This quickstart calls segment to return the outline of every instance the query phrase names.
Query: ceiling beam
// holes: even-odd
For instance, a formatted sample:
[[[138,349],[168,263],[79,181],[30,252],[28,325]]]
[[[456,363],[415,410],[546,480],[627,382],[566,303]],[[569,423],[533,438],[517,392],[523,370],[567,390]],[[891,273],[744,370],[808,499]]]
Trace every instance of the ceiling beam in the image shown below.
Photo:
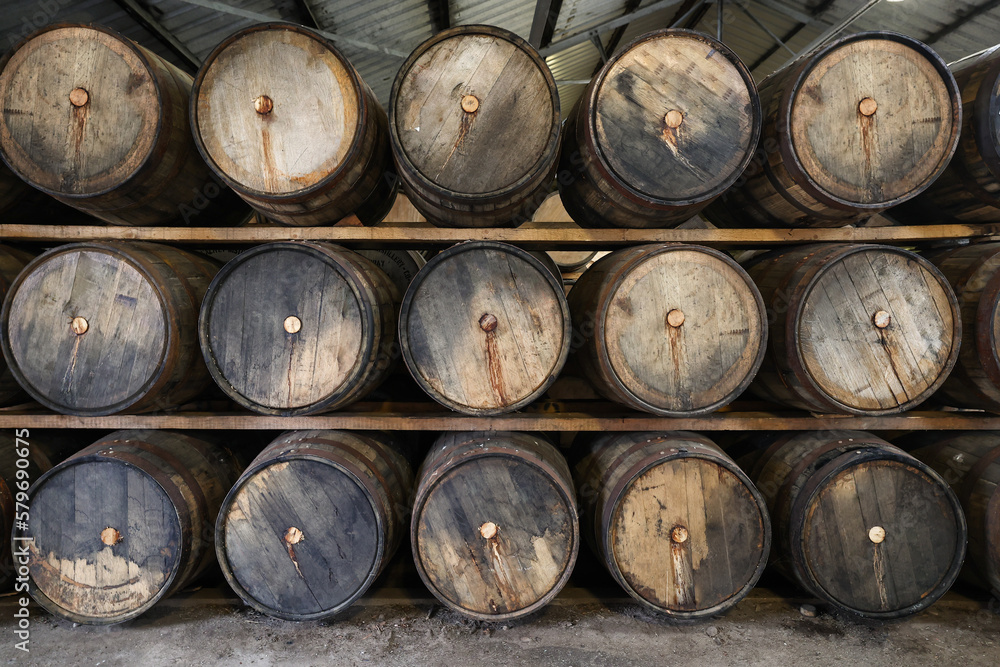
[[[590,41],[590,33],[598,33],[625,25],[635,20],[656,12],[681,4],[682,0],[660,0],[643,8],[580,31],[571,34],[558,41],[539,49],[540,54],[545,57],[579,44]]]
[[[302,19],[301,24],[311,28],[321,28],[312,9],[307,0],[293,0],[294,3],[299,14]]]
[[[558,19],[562,4],[562,0],[537,0],[533,19],[529,35],[529,43],[537,49],[548,46],[551,41]]]
[[[427,0],[429,10],[432,29],[435,33],[449,29],[451,26],[451,21],[449,0]]]
[[[135,0],[114,0],[116,4],[143,27],[155,36],[172,52],[181,60],[183,64],[191,73],[196,72],[201,68],[202,60],[195,54],[171,32],[167,29],[144,7]]]
[[[792,62],[799,57],[821,47],[838,36],[841,33],[853,22],[880,3],[883,0],[868,0],[838,23],[831,26],[817,37],[805,47],[786,61],[782,66],[783,67]]]
[[[603,52],[609,56],[613,55],[620,43],[629,25],[625,24],[614,29],[606,46],[602,46]],[[627,0],[624,10],[625,14],[631,13],[637,9],[642,0]],[[592,76],[596,75],[604,65],[605,60],[601,59],[595,66]]]
[[[812,23],[817,22],[820,18],[833,4],[835,0],[825,0],[813,10],[811,15],[798,15],[806,20],[801,20],[781,37],[780,42],[787,44],[790,40],[794,38],[805,28]],[[776,43],[748,67],[752,73],[758,68],[780,49],[779,43]],[[778,10],[770,5],[774,4],[771,0],[754,0],[754,3],[770,9]]]
[[[1000,0],[991,0],[980,5],[968,9],[964,12],[958,14],[954,20],[926,37],[923,41],[928,44],[933,44],[970,22],[982,15],[1000,6]]]
[[[807,24],[815,20],[825,9],[821,10],[818,8],[807,13],[801,12],[788,7],[773,0],[752,0],[756,4],[786,16],[795,20],[800,23]],[[820,6],[828,7],[831,3],[825,2]]]

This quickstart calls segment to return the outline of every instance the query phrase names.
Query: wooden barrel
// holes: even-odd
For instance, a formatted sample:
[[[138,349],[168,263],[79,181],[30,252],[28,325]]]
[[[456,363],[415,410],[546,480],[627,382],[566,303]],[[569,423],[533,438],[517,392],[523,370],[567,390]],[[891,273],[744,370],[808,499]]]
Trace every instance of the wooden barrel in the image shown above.
[[[959,89],[947,66],[933,50],[915,39],[891,32],[864,32],[845,36],[801,58],[764,80],[758,87],[765,119],[758,154],[731,189],[703,212],[706,218],[720,227],[837,227],[860,221],[911,198],[927,188],[945,168],[958,145],[962,115]]]
[[[751,472],[751,477],[767,501],[775,534],[773,564],[810,593],[852,613],[874,618],[896,618],[922,610],[942,596],[956,580],[965,555],[967,530],[961,506],[946,482],[928,466],[876,436],[858,431],[821,431],[783,434],[773,439]]]
[[[597,255],[597,251],[547,251],[546,254],[556,265],[561,272],[566,273],[586,268]]]
[[[347,608],[367,590],[394,554],[405,531],[413,473],[400,449],[387,434],[317,430],[288,432],[277,438],[252,462],[225,499],[216,526],[216,551],[227,581],[246,603],[264,614],[290,620],[323,619]]]
[[[587,227],[666,227],[685,222],[731,186],[753,157],[761,130],[761,106],[750,72],[732,50],[709,36],[686,30],[657,30],[640,36],[609,60],[592,80],[567,121],[558,177],[560,194],[568,212],[579,225]]]
[[[760,290],[769,316],[769,352],[751,388],[761,398],[816,412],[838,412],[873,415],[897,413],[917,406],[941,386],[957,361],[963,328],[957,300],[945,277],[928,260],[901,248],[862,244],[815,244],[773,252],[754,258],[747,269]]]
[[[14,174],[7,166],[0,162],[0,212],[5,212],[30,191],[30,187]]]
[[[547,441],[525,433],[492,432],[488,433],[445,433],[433,444],[418,474],[411,524],[412,553],[421,578],[434,595],[450,609],[479,620],[496,621],[522,617],[546,605],[561,590],[570,576],[579,548],[578,516],[570,470],[563,456]]]
[[[326,38],[306,28],[288,23],[263,23],[241,30],[221,42],[205,61],[194,82],[191,103],[192,130],[199,150],[213,170],[257,211],[273,221],[296,226],[331,224],[353,213],[366,226],[379,222],[391,209],[398,184],[392,170],[385,111],[350,62]]]
[[[368,393],[385,379],[393,367],[396,319],[400,293],[386,274],[360,255],[333,244],[321,242],[281,242],[259,245],[237,256],[218,273],[202,302],[199,329],[201,346],[209,372],[221,389],[239,404],[260,414],[299,415],[332,410],[350,404]]]
[[[747,388],[764,359],[767,336],[767,314],[760,294],[747,273],[725,253],[700,246],[676,244],[650,244],[616,251],[601,258],[580,277],[570,293],[569,302],[574,324],[573,345],[577,359],[586,376],[605,397],[639,410],[667,416],[680,416],[707,413],[728,404]]]
[[[905,448],[916,447],[909,452],[933,468],[949,483],[961,502],[968,525],[968,560],[965,574],[976,583],[994,592],[1000,591],[1000,491],[1000,432],[969,432],[929,432],[915,433],[897,443]]]
[[[555,82],[542,57],[524,40],[508,30],[490,26],[466,25],[443,31],[418,46],[402,65],[392,87],[389,115],[390,135],[397,171],[413,205],[433,224],[450,227],[490,227],[518,225],[529,219],[546,196],[557,165],[560,131],[559,97]]]
[[[457,244],[433,257],[413,280],[404,297],[399,320],[399,340],[406,365],[421,388],[447,408],[468,414],[493,415],[517,410],[537,398],[552,384],[567,359],[571,335],[571,318],[562,283],[542,261],[523,250],[507,244],[489,241],[474,241]]]
[[[234,455],[221,446],[177,431],[116,431],[73,456],[43,475],[30,489],[31,518],[28,529],[15,529],[15,541],[28,538],[30,594],[47,611],[77,623],[113,624],[137,617],[162,599],[191,584],[215,559],[212,525],[225,495],[243,470]]]
[[[386,274],[397,288],[400,295],[404,294],[413,278],[426,263],[425,257],[416,251],[385,248],[373,250],[358,250],[359,254],[367,259]]]
[[[31,260],[33,255],[8,246],[0,245],[0,300],[5,298],[18,275]],[[11,405],[27,398],[4,359],[0,357],[0,406]]]
[[[199,352],[197,328],[198,310],[207,288],[219,267],[211,259],[167,246],[141,242],[89,242],[60,246],[43,254],[30,263],[9,288],[0,319],[2,349],[14,378],[35,400],[60,413],[86,416],[165,409],[183,404],[212,384]]]
[[[230,190],[216,181],[195,148],[189,124],[188,107],[192,78],[160,57],[110,29],[91,25],[52,24],[32,34],[0,62],[0,149],[6,162],[23,180],[63,202],[109,223],[125,225],[188,224],[209,225],[232,224],[246,219],[248,211]]]
[[[580,457],[573,470],[581,506],[581,525],[586,540],[620,585],[641,604],[679,619],[705,618],[727,610],[743,599],[761,576],[770,550],[771,527],[764,500],[741,469],[708,438],[694,433],[676,432],[600,434],[581,446]]]

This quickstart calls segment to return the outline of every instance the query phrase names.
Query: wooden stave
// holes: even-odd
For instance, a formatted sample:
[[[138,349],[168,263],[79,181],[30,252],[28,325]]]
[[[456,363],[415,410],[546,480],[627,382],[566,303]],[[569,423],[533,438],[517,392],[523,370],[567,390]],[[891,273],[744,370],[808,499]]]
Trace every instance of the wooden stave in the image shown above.
[[[365,258],[352,251],[332,243],[319,241],[290,241],[262,244],[242,253],[224,266],[215,276],[201,301],[197,327],[201,353],[210,378],[232,400],[251,411],[264,415],[295,416],[321,413],[343,408],[371,393],[393,372],[397,361],[396,346],[397,314],[399,299],[396,286],[387,275]],[[228,380],[213,352],[210,332],[212,308],[219,290],[227,278],[246,261],[270,250],[305,250],[321,258],[350,283],[364,318],[364,332],[363,358],[358,359],[355,371],[342,387],[315,402],[292,408],[280,408],[263,405],[239,393]]]
[[[286,432],[274,440],[253,460],[228,491],[219,511],[215,525],[215,544],[216,556],[226,581],[246,604],[264,614],[285,620],[301,621],[325,619],[340,614],[366,593],[370,586],[382,573],[398,549],[405,534],[410,497],[414,480],[412,468],[402,452],[401,446],[389,433],[314,430]],[[371,502],[379,531],[376,564],[354,594],[335,607],[313,614],[298,614],[267,606],[253,597],[237,579],[229,559],[225,536],[228,511],[240,491],[252,477],[273,464],[302,459],[331,466],[352,477],[365,492]],[[367,451],[358,450],[359,445],[365,447]]]
[[[198,579],[214,562],[214,518],[217,514],[225,494],[238,477],[242,467],[237,456],[220,444],[177,432],[157,430],[124,430],[113,432],[55,466],[33,483],[29,493],[31,497],[52,477],[72,466],[96,462],[113,462],[142,472],[162,489],[173,503],[181,530],[182,543],[178,549],[178,568],[172,570],[157,593],[141,606],[112,617],[97,617],[80,614],[57,605],[39,589],[34,577],[29,581],[29,593],[37,603],[51,613],[76,623],[95,625],[116,624],[136,618],[161,601]],[[25,537],[25,531],[15,528],[14,538]]]
[[[18,289],[28,275],[50,258],[62,253],[92,250],[113,255],[137,269],[155,290],[166,313],[165,322],[168,328],[165,344],[164,362],[154,379],[128,399],[114,405],[82,410],[57,404],[35,390],[15,365],[8,367],[18,383],[36,401],[57,412],[82,416],[96,416],[126,412],[145,412],[176,407],[199,395],[211,385],[211,380],[200,356],[197,340],[197,323],[198,307],[212,278],[218,270],[218,265],[214,260],[169,246],[154,243],[113,241],[73,243],[57,247],[37,257],[20,273],[8,292],[0,318],[3,335],[0,340],[5,359],[13,358],[9,340],[10,306]],[[185,274],[181,275],[174,267],[177,263],[183,266]]]
[[[799,58],[784,68],[768,76],[759,86],[764,118],[761,146],[756,158],[737,183],[704,211],[705,218],[717,226],[727,228],[756,227],[840,227],[860,221],[893,207],[923,192],[945,169],[958,146],[962,118],[961,91],[943,60],[928,46],[910,37],[892,31],[870,31],[845,36]],[[850,42],[865,39],[885,39],[906,44],[925,55],[942,76],[952,99],[953,130],[949,150],[943,155],[937,169],[920,187],[894,201],[873,205],[844,201],[825,192],[810,178],[799,161],[789,139],[792,101],[813,66],[829,53]]]
[[[683,431],[664,431],[647,433],[602,434],[591,438],[580,446],[575,445],[573,472],[581,507],[581,529],[588,545],[621,587],[633,598],[644,606],[673,618],[688,620],[700,619],[723,613],[737,605],[755,585],[765,568],[772,546],[771,520],[763,495],[758,491],[745,472],[710,439],[700,434]],[[752,575],[735,595],[715,605],[692,611],[682,611],[655,604],[634,590],[625,579],[611,549],[611,524],[623,498],[625,490],[650,468],[670,461],[689,457],[705,459],[736,476],[746,487],[755,501],[760,512],[763,540],[760,546],[760,559]],[[667,446],[670,453],[663,453]]]
[[[189,108],[194,143],[201,157],[211,170],[248,205],[268,219],[287,226],[309,226],[333,224],[354,213],[365,226],[375,225],[383,219],[392,207],[399,188],[398,180],[394,173],[388,135],[388,116],[369,87],[354,67],[329,40],[313,30],[299,25],[280,22],[269,22],[256,24],[232,34],[217,45],[207,57],[193,80]],[[351,76],[358,94],[359,117],[356,134],[350,151],[338,168],[318,182],[296,192],[278,195],[261,192],[240,184],[224,172],[209,155],[198,125],[198,100],[207,71],[225,49],[246,35],[270,30],[285,30],[303,34],[325,46]]]
[[[761,99],[750,72],[736,54],[724,44],[705,34],[683,29],[665,28],[640,35],[604,63],[599,73],[593,77],[566,120],[557,180],[563,204],[573,220],[582,227],[593,228],[612,226],[630,228],[656,228],[677,226],[697,214],[732,187],[753,158],[762,129]],[[711,192],[697,198],[672,202],[643,195],[613,174],[596,143],[593,127],[593,116],[599,89],[610,67],[625,53],[641,43],[665,35],[681,35],[706,41],[733,64],[747,82],[755,118],[751,148],[728,180]],[[609,204],[598,212],[586,199]]]
[[[521,618],[537,611],[553,600],[567,583],[574,567],[579,549],[580,535],[579,517],[572,475],[566,459],[546,439],[519,432],[444,432],[431,447],[417,471],[412,500],[410,531],[411,549],[418,574],[425,585],[444,606],[467,617],[483,621],[501,621]],[[500,614],[482,614],[459,606],[440,594],[430,578],[421,560],[421,551],[418,539],[418,529],[424,505],[437,480],[453,469],[468,461],[481,457],[498,455],[529,465],[544,474],[560,493],[561,499],[571,514],[569,558],[561,575],[549,591],[533,603],[520,609]],[[497,446],[487,444],[492,440],[504,443]]]
[[[158,96],[160,113],[154,144],[141,165],[121,183],[112,184],[102,191],[77,195],[61,193],[28,181],[35,188],[70,206],[113,225],[144,226],[171,224],[193,224],[209,225],[231,225],[243,222],[249,213],[230,189],[218,184],[196,150],[190,134],[187,108],[192,78],[171,63],[112,29],[101,26],[66,23],[55,23],[44,27],[25,37],[0,60],[0,71],[6,66],[14,55],[34,38],[50,31],[68,28],[80,28],[105,33],[130,49],[142,63],[149,74]],[[1,141],[0,150],[6,163],[11,164]]]
[[[555,81],[545,61],[529,43],[513,32],[492,25],[470,24],[450,28],[440,32],[418,45],[402,64],[392,85],[388,115],[389,134],[395,168],[401,184],[414,207],[434,225],[443,227],[464,228],[515,227],[532,219],[533,214],[549,194],[551,183],[558,169],[562,130],[559,118],[560,103]],[[463,34],[481,34],[505,40],[517,47],[535,63],[549,87],[554,117],[550,134],[548,151],[515,183],[502,189],[481,195],[462,194],[437,186],[421,174],[405,154],[396,126],[396,100],[407,73],[418,59],[432,47],[445,40]]]
[[[848,244],[831,243],[800,246],[774,251],[752,258],[745,266],[761,293],[769,314],[768,339],[768,353],[749,390],[763,399],[818,413],[841,413],[865,415],[887,415],[906,411],[926,400],[945,382],[958,359],[962,329],[958,302],[946,279],[930,262],[916,254],[897,247],[872,244]],[[826,270],[848,255],[873,249],[902,254],[913,259],[939,277],[940,284],[948,295],[954,324],[952,349],[935,382],[915,397],[896,407],[879,410],[865,410],[846,405],[825,394],[805,369],[796,335],[800,313],[807,295]]]
[[[768,319],[763,299],[754,282],[741,266],[723,252],[702,246],[682,244],[650,244],[616,251],[600,259],[579,278],[568,296],[574,331],[574,357],[591,384],[605,397],[634,409],[662,416],[681,417],[705,414],[716,411],[734,400],[750,387],[765,358],[768,347]],[[606,347],[601,343],[611,297],[627,274],[645,261],[660,253],[674,250],[703,252],[729,265],[745,279],[748,290],[754,295],[761,318],[762,341],[752,367],[740,384],[726,395],[711,403],[691,410],[671,410],[645,401],[633,394],[615,373],[608,358]]]

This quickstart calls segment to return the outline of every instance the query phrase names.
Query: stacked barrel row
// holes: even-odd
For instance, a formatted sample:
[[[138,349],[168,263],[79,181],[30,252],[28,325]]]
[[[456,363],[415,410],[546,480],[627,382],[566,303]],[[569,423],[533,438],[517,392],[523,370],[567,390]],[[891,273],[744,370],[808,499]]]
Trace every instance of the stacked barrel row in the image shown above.
[[[860,33],[831,42],[755,85],[744,63],[726,46],[706,35],[684,30],[660,30],[640,36],[609,59],[593,78],[562,128],[557,86],[544,61],[530,45],[512,32],[489,26],[461,26],[440,33],[418,46],[400,66],[386,112],[347,59],[324,36],[295,25],[274,23],[249,27],[220,42],[193,79],[141,46],[101,27],[60,25],[42,28],[6,56],[0,76],[0,153],[15,175],[61,201],[114,224],[231,224],[246,219],[250,207],[269,220],[288,225],[330,225],[352,214],[364,224],[377,224],[391,207],[400,183],[417,209],[436,225],[467,227],[512,226],[528,221],[556,182],[572,218],[584,227],[661,227],[678,225],[700,212],[720,227],[844,226],[892,208],[909,223],[1000,219],[1000,162],[994,113],[1000,59],[992,52],[951,71],[929,47],[909,37],[890,32]],[[0,207],[23,191],[15,176],[0,170]]]

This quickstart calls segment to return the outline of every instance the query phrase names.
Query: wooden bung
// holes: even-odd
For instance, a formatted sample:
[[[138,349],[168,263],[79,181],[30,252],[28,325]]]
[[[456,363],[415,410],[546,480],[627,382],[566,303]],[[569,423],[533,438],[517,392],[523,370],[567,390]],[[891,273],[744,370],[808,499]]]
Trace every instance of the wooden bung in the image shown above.
[[[495,415],[517,410],[535,400],[553,383],[566,360],[570,347],[571,318],[562,283],[542,260],[514,246],[490,241],[473,241],[457,244],[433,257],[413,280],[403,299],[399,323],[399,340],[405,362],[417,384],[434,399],[452,410],[475,415]]]
[[[573,484],[565,459],[549,442],[529,434],[505,432],[475,433],[445,433],[433,444],[418,473],[410,531],[413,555],[419,575],[429,589],[446,607],[477,620],[498,621],[524,617],[549,603],[568,581],[579,549],[579,528]]]
[[[0,300],[5,299],[9,292],[11,286],[24,268],[34,258],[30,253],[4,245],[0,245]],[[4,357],[0,356],[0,406],[6,406],[27,400],[27,396],[9,367]]]
[[[139,242],[90,242],[59,246],[34,259],[9,287],[0,319],[3,352],[13,377],[36,401],[62,414],[89,416],[162,410],[181,405],[204,391],[211,383],[198,349],[197,328],[198,308],[219,265],[206,257],[158,244]]]
[[[892,32],[863,32],[844,36],[800,58],[759,83],[764,119],[759,150],[737,183],[703,212],[706,218],[719,227],[838,227],[861,221],[912,198],[928,188],[946,168],[958,145],[962,120],[961,95],[957,83],[942,59],[928,46],[912,38]]]
[[[194,81],[190,110],[195,141],[207,164],[254,209],[269,220],[294,227],[332,224],[353,213],[365,226],[379,223],[391,209],[398,185],[392,171],[386,112],[352,65],[332,43],[317,32],[289,23],[261,23],[238,31],[221,42],[206,59]]]
[[[957,361],[963,328],[959,304],[946,278],[925,258],[897,247],[859,244],[816,244],[775,251],[753,258],[746,267],[761,293],[770,319],[768,346],[770,350],[750,390],[764,399],[815,412],[878,415],[898,413],[919,405],[943,384]]]
[[[858,431],[817,431],[766,436],[757,443],[758,451],[747,459],[746,468],[765,499],[774,526],[774,551],[771,560],[780,571],[810,593],[848,612],[871,618],[897,618],[921,611],[939,599],[956,582],[965,554],[967,533],[965,519],[958,498],[938,473],[900,449],[871,434]]]
[[[328,617],[346,609],[363,595],[393,556],[406,530],[406,512],[414,476],[400,446],[386,433],[312,430],[287,432],[278,437],[254,460],[226,496],[216,524],[216,552],[225,577],[244,602],[262,613],[288,620],[314,620]]]
[[[434,225],[452,227],[489,227],[516,226],[529,219],[547,195],[557,164],[560,133],[560,108],[557,86],[545,62],[527,42],[512,32],[492,26],[464,25],[441,32],[418,46],[402,65],[392,87],[389,111],[390,136],[397,170],[412,204]]]
[[[730,187],[754,156],[761,128],[760,102],[751,75],[733,51],[709,36],[686,30],[658,30],[641,35],[614,55],[593,78],[567,120],[557,183],[566,209],[577,223],[585,227],[626,227],[649,228],[674,226],[689,219]]]
[[[225,494],[243,470],[236,456],[219,444],[179,432],[155,430],[117,431],[75,454],[40,477],[29,490],[31,520],[27,528],[15,528],[15,539],[24,539],[28,549],[29,593],[48,612],[76,623],[103,625],[123,622],[139,616],[161,600],[193,583],[215,561],[212,526]]]
[[[728,404],[747,388],[763,361],[766,349],[768,316],[759,292],[746,272],[725,253],[700,246],[676,244],[650,244],[617,251],[598,259],[578,280],[568,296],[574,323],[575,356],[586,376],[603,396],[632,408],[659,415],[679,417],[707,413]]]
[[[0,151],[7,164],[24,180],[63,203],[112,224],[136,226],[171,224],[216,226],[241,223],[250,213],[230,189],[219,183],[198,154],[191,136],[188,109],[192,78],[169,62],[110,29],[93,25],[55,24],[42,28],[18,44],[0,62]],[[4,187],[0,176],[0,204]]]
[[[622,587],[641,604],[677,619],[707,618],[730,609],[746,596],[763,571],[771,546],[771,527],[764,499],[741,469],[707,437],[692,433],[677,431],[596,435],[575,447],[574,479],[582,506],[582,532],[592,549]]]
[[[203,302],[198,325],[202,352],[212,378],[235,402],[258,413],[284,416],[316,413],[341,408],[367,395],[386,378],[393,367],[399,291],[386,274],[359,254],[326,242],[280,242],[260,245],[241,253],[222,269],[209,288]]]

